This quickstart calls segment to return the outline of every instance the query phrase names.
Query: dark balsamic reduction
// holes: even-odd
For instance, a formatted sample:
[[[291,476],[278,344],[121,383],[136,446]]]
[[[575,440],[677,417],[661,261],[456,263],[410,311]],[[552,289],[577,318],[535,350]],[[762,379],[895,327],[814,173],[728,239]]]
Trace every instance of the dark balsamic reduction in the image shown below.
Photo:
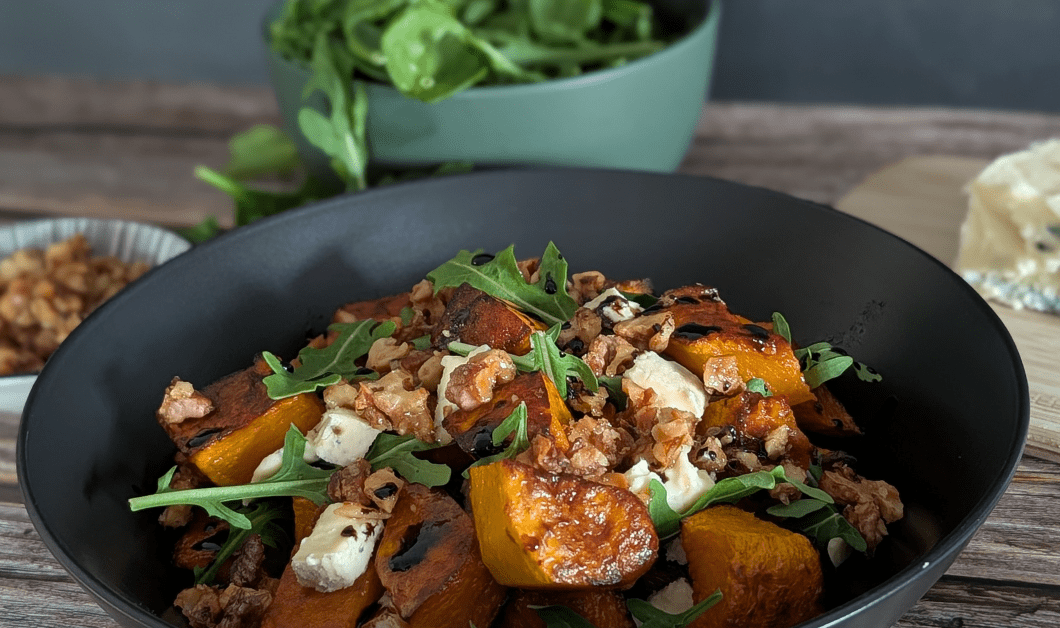
[[[744,324],[743,328],[750,332],[754,336],[761,339],[768,339],[770,335],[770,332],[764,328],[758,325],[749,323],[750,324]]]
[[[375,490],[374,493],[375,497],[379,499],[388,499],[396,493],[398,489],[395,483],[390,482],[383,485]]]
[[[491,254],[483,253],[474,256],[471,261],[472,266],[480,266],[485,264],[493,260],[495,256]]]
[[[696,323],[688,323],[679,327],[674,331],[673,335],[691,340],[706,336],[712,333],[723,331],[721,327],[703,325]]]
[[[544,286],[544,290],[547,294],[551,295],[556,294],[558,290],[557,285],[554,279],[550,273],[546,274],[546,278]]]
[[[388,562],[391,571],[402,572],[409,570],[422,562],[425,558],[427,553],[444,535],[444,524],[433,522],[410,525],[405,531],[401,546],[398,552],[391,556]]]
[[[698,304],[700,301],[694,297],[690,296],[681,296],[676,299],[676,303],[687,304]]]
[[[209,429],[204,429],[191,438],[186,442],[185,446],[190,449],[196,448],[206,443],[212,437],[222,431],[222,428],[211,428]]]

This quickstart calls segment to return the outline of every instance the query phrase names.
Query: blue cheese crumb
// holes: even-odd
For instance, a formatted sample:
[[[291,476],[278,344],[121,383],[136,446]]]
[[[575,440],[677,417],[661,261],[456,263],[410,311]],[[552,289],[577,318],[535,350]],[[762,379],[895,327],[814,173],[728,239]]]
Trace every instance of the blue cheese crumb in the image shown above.
[[[366,571],[385,524],[377,512],[364,508],[356,503],[335,503],[327,507],[317,520],[310,535],[303,540],[290,563],[300,585],[324,592],[330,592],[351,586]]]

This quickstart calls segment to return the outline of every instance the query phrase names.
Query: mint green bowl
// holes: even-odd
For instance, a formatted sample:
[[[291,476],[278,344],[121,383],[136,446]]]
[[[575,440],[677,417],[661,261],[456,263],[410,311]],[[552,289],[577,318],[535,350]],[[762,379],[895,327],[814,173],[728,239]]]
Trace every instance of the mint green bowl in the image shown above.
[[[676,169],[687,151],[706,98],[713,68],[721,9],[720,0],[684,0],[658,4],[660,15],[665,11],[681,23],[691,24],[688,33],[660,52],[619,67],[541,83],[471,88],[433,105],[407,98],[390,86],[371,82],[367,89],[369,104],[367,131],[371,163],[382,165],[431,165],[451,161],[463,161],[485,166],[510,165],[584,166],[669,172]],[[304,101],[301,93],[310,76],[307,67],[285,59],[268,48],[271,77],[286,131],[291,134],[314,174],[330,174],[327,157],[306,141],[297,126],[297,110],[308,105],[326,114],[326,101],[319,91]],[[279,3],[266,17],[264,32],[279,13]]]

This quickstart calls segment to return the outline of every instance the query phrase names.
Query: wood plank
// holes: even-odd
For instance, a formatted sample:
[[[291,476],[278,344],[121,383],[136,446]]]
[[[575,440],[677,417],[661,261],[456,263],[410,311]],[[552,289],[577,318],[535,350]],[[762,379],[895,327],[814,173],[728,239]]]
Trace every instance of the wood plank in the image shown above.
[[[854,188],[836,203],[837,208],[881,227],[907,240],[952,267],[959,248],[959,232],[967,211],[967,199],[963,189],[989,162],[981,159],[947,156],[923,156],[904,159],[879,171]],[[1017,310],[995,303],[992,307],[1013,337],[1027,373],[1031,397],[1031,424],[1028,439],[1028,452],[1060,463],[1060,317],[1033,311]]]
[[[1054,589],[1042,590],[990,582],[945,576],[896,624],[896,628],[930,627],[935,628],[1033,628],[1060,625],[1060,592]]]

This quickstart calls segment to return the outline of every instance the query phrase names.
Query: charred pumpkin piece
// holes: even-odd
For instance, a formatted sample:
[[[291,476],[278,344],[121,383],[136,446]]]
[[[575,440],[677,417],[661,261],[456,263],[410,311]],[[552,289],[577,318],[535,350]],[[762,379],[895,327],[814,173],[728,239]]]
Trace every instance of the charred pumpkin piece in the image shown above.
[[[202,510],[196,508],[192,519],[174,548],[173,561],[176,566],[183,569],[206,568],[211,563],[227,537],[229,527],[228,523],[208,515]]]
[[[473,345],[488,345],[495,349],[501,349],[514,355],[524,355],[531,350],[530,337],[533,332],[546,330],[547,326],[523,313],[507,302],[476,289],[466,283],[454,290],[432,339],[434,346],[445,346],[452,341],[458,341]]]
[[[311,587],[305,587],[299,584],[292,567],[289,563],[282,575],[272,603],[267,610],[260,628],[355,628],[363,613],[382,596],[383,588],[374,569],[369,568],[351,586],[331,592],[320,592]]]
[[[773,333],[771,323],[756,324],[731,312],[712,290],[701,286],[691,286],[666,292],[659,302],[670,304],[661,309],[674,315],[675,330],[664,353],[695,373],[702,374],[709,358],[735,356],[740,377],[745,381],[754,378],[761,378],[775,395],[786,396],[792,405],[815,399],[802,375],[800,363],[793,353],[791,345],[780,335]]]
[[[698,603],[720,588],[723,596],[719,603],[707,611],[691,624],[691,628],[787,628],[819,614],[823,580],[819,554],[806,537],[757,518],[752,514],[732,506],[710,507],[682,521],[682,543],[686,551],[694,598]]]
[[[496,628],[546,628],[546,624],[530,606],[540,606],[557,605],[566,606],[586,619],[594,626],[612,628],[634,628],[635,625],[621,596],[613,590],[590,589],[585,591],[553,592],[519,590],[510,599]]]
[[[354,302],[345,304],[338,309],[353,316],[357,320],[373,319],[379,321],[384,321],[399,317],[403,309],[411,305],[410,293],[406,292],[401,294],[370,300]]]
[[[471,622],[478,626],[489,626],[505,598],[506,589],[497,583],[481,560],[472,520],[451,497],[441,491],[410,483],[403,488],[395,508],[387,522],[376,553],[375,568],[398,613],[414,628],[465,628]]]
[[[793,411],[785,398],[776,396],[764,397],[757,393],[746,391],[736,396],[716,401],[709,404],[697,429],[702,432],[712,427],[724,427],[728,425],[735,427],[737,437],[755,439],[762,442],[762,446],[771,459],[786,457],[805,470],[810,466],[813,447],[808,438],[797,425]]]
[[[292,508],[294,516],[294,524],[293,528],[295,545],[300,544],[302,540],[310,534],[317,519],[325,507],[319,506],[312,501],[306,498],[296,496],[292,498]]]
[[[527,432],[530,439],[539,434],[550,436],[560,450],[570,449],[566,433],[572,420],[570,411],[552,381],[541,371],[518,374],[512,381],[497,388],[494,392],[492,401],[469,411],[456,410],[444,419],[443,426],[465,452],[478,458],[494,454],[497,450],[492,443],[492,431],[510,415],[521,402],[525,402],[527,407]]]
[[[470,468],[470,501],[483,560],[499,583],[514,587],[536,589],[582,589],[590,587],[623,587],[632,583],[649,569],[657,556],[658,538],[646,506],[630,491],[573,476],[546,474],[512,459]]]
[[[259,356],[251,367],[226,376],[207,386],[201,393],[212,403],[213,410],[198,418],[187,418],[179,422],[159,421],[182,454],[213,483],[222,486],[248,483],[256,467],[264,457],[282,447],[285,435],[292,423],[305,433],[319,422],[325,406],[316,395],[304,394],[279,400],[270,399],[262,379],[273,371]]]
[[[830,436],[854,436],[862,433],[852,417],[843,405],[824,384],[813,390],[817,401],[806,402],[793,406],[795,417],[800,428],[807,431]]]

